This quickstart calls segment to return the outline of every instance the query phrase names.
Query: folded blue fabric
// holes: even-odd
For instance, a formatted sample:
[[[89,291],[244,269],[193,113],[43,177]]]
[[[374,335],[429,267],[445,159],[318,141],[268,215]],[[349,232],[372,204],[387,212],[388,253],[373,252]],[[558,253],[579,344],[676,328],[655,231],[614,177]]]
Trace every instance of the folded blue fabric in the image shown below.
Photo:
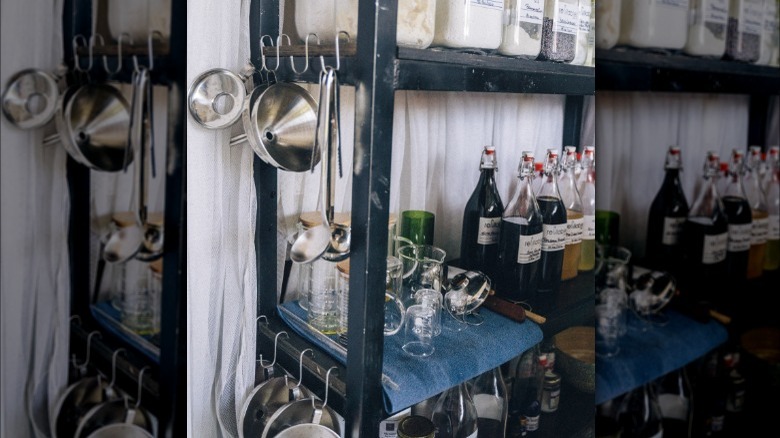
[[[618,354],[610,358],[598,357],[596,367],[596,403],[600,404],[686,365],[726,341],[728,337],[727,330],[717,322],[700,323],[673,310],[669,310],[664,313],[669,318],[665,325],[649,324],[630,313],[628,320],[628,331],[620,341]]]
[[[142,353],[149,359],[159,365],[159,347],[153,344],[151,336],[142,336],[135,333],[121,323],[121,312],[114,308],[112,304],[108,301],[102,301],[91,307],[91,312],[93,316],[104,329],[116,336],[122,339]]]
[[[542,340],[543,334],[539,326],[528,320],[522,323],[515,322],[482,307],[479,312],[484,318],[484,323],[478,326],[470,326],[458,331],[463,326],[446,313],[442,315],[442,333],[433,341],[435,352],[427,358],[419,358],[408,355],[402,350],[403,332],[384,338],[383,388],[384,392],[384,405],[387,412],[393,414],[444,391],[449,388],[490,370],[514,358]],[[306,312],[295,302],[287,302],[279,306],[281,317],[295,332],[326,351],[342,364],[346,364],[346,350],[335,342],[336,336],[324,336],[306,323]]]

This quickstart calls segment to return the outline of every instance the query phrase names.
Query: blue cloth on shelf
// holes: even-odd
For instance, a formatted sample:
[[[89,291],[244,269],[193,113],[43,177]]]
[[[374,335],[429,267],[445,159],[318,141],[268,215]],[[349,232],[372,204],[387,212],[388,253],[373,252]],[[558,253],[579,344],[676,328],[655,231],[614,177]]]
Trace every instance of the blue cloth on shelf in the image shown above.
[[[110,301],[101,301],[91,307],[91,312],[93,316],[104,329],[116,336],[123,339],[153,362],[159,364],[160,348],[154,345],[150,336],[142,336],[135,333],[121,323],[121,312],[113,307]]]
[[[383,387],[385,408],[388,413],[393,414],[444,391],[453,386],[499,366],[517,356],[542,340],[543,334],[539,326],[528,320],[522,323],[515,322],[482,307],[479,312],[484,318],[484,323],[478,326],[470,326],[460,331],[456,331],[460,324],[445,312],[442,316],[443,325],[441,335],[434,338],[434,353],[428,358],[419,358],[408,355],[402,350],[403,330],[396,335],[384,337]],[[282,319],[297,333],[326,351],[342,364],[346,364],[346,350],[335,343],[336,336],[326,336],[314,331],[306,322],[306,312],[295,302],[288,302],[279,306]]]
[[[598,357],[596,371],[596,403],[600,404],[682,367],[710,351],[727,340],[728,334],[725,328],[717,322],[700,323],[673,310],[669,310],[664,313],[669,318],[665,325],[648,324],[632,314],[628,315],[628,332],[619,342],[619,353],[611,358]]]

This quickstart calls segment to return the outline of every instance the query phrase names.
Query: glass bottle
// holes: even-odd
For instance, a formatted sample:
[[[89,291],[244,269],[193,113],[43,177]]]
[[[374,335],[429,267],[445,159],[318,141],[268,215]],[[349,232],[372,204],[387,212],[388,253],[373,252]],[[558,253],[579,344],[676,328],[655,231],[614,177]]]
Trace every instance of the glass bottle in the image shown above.
[[[583,209],[574,174],[576,163],[576,148],[572,146],[566,146],[563,161],[559,171],[559,189],[562,200],[566,208],[567,222],[566,238],[561,275],[561,280],[568,280],[577,276],[581,254],[583,227]]]
[[[683,50],[687,54],[697,56],[719,58],[723,56],[726,46],[726,34],[729,6],[729,0],[690,0],[690,22],[686,44]]]
[[[431,418],[436,430],[435,435],[436,438],[477,438],[478,434],[478,428],[477,411],[469,394],[465,381],[445,391],[439,398],[434,408]]]
[[[728,393],[728,384],[722,367],[719,363],[717,352],[713,352],[706,357],[694,388],[693,432],[693,436],[702,437],[715,437],[724,436],[724,428],[726,408]]]
[[[535,59],[540,53],[543,16],[544,12],[544,0],[509,0],[505,3],[504,16],[503,35],[501,44],[497,50],[504,55],[528,59]]]
[[[497,187],[494,174],[497,170],[497,160],[494,146],[485,146],[482,153],[480,165],[480,178],[464,209],[461,242],[460,260],[463,269],[482,271],[491,278],[495,278],[499,252],[499,240],[504,209]]]
[[[517,197],[512,200],[506,210],[501,225],[500,246],[500,266],[501,270],[499,294],[508,299],[515,301],[521,301],[530,299],[534,297],[538,283],[538,271],[540,263],[543,231],[543,218],[532,189],[532,183],[534,171],[534,154],[525,150],[522,154],[522,160],[519,167]]]
[[[665,435],[673,437],[681,437],[688,436],[688,430],[691,419],[692,412],[691,399],[692,395],[690,383],[688,379],[686,368],[681,368],[662,377],[658,380],[658,402],[662,417],[663,428]]]
[[[772,57],[780,44],[780,15],[778,15],[780,2],[776,0],[765,0],[764,7],[762,33],[759,54],[759,58],[755,63],[759,65],[771,65]]]
[[[703,297],[705,293],[709,293],[720,285],[725,276],[726,256],[728,241],[728,220],[723,203],[718,192],[715,179],[719,166],[719,157],[713,152],[708,152],[703,171],[703,179],[701,188],[693,203],[683,229],[683,243],[685,256],[687,260],[687,273],[694,282],[696,287],[691,289]]]
[[[740,432],[744,432],[743,416],[744,406],[746,398],[746,379],[742,375],[739,369],[740,355],[738,351],[730,351],[722,356],[722,360],[727,388],[726,392],[725,415],[725,432],[729,435],[737,436]]]
[[[769,186],[772,181],[773,175],[773,171],[778,164],[780,164],[780,146],[773,146],[769,148],[764,160],[764,165],[765,171],[762,175],[761,186],[763,190],[768,197]]]
[[[776,271],[780,266],[780,161],[777,160],[778,150],[774,148],[774,160],[769,162],[770,168],[766,171],[770,178],[765,190],[769,220],[769,227],[768,231],[766,252],[764,262],[764,270],[769,271]],[[770,158],[772,150],[770,148]]]
[[[579,24],[579,6],[580,0],[546,0],[542,31],[542,44],[539,59],[560,62],[571,62],[575,56],[576,41]]]
[[[587,0],[580,0],[579,5],[578,26],[576,36],[575,51],[575,55],[571,63],[574,65],[582,65],[586,64],[588,52],[588,38],[590,31],[591,17],[592,11],[591,6],[591,1]]]
[[[647,229],[646,248],[646,257],[649,267],[656,269],[673,270],[681,263],[681,232],[689,212],[689,208],[680,179],[680,173],[682,168],[680,147],[670,146],[666,155],[664,180],[650,207]]]
[[[633,390],[623,401],[625,410],[621,417],[621,422],[624,428],[622,437],[633,438],[663,438],[664,432],[661,413],[654,387],[652,383],[649,383]]]
[[[546,356],[540,353],[539,345],[537,344],[522,354],[517,364],[510,402],[510,421],[508,427],[508,436],[515,437],[533,435],[538,431],[541,412],[541,406],[544,378],[546,370]]]
[[[543,181],[536,196],[543,219],[543,230],[542,251],[540,261],[538,288],[539,294],[550,294],[558,291],[561,279],[567,230],[567,212],[559,191],[557,178],[558,166],[558,152],[553,149],[548,149],[545,162]]]
[[[595,198],[596,189],[595,184],[596,175],[595,166],[595,148],[592,146],[586,146],[582,163],[583,167],[582,173],[584,180],[578,186],[578,190],[580,194],[583,211],[583,231],[580,262],[578,268],[579,271],[588,271],[595,268],[595,250],[596,246],[595,218],[596,205]]]
[[[747,275],[748,259],[751,245],[752,223],[752,214],[742,182],[742,171],[744,163],[744,156],[742,152],[733,149],[729,167],[729,180],[722,196],[722,200],[728,220],[728,232],[727,271],[728,279],[736,284],[745,279]]]
[[[759,167],[761,163],[761,146],[750,146],[748,159],[743,171],[743,184],[746,197],[750,206],[752,217],[751,240],[748,259],[747,276],[748,280],[762,276],[767,243],[767,238],[769,230],[769,215],[765,196],[760,184]]]
[[[473,401],[477,411],[478,423],[478,428],[481,436],[492,437],[502,437],[506,435],[506,430],[508,411],[508,398],[507,389],[499,366],[479,376],[478,376],[474,383],[473,392]]]
[[[764,5],[762,0],[730,0],[726,48],[724,58],[734,60],[751,63],[757,61],[760,55],[761,35],[763,24]]]

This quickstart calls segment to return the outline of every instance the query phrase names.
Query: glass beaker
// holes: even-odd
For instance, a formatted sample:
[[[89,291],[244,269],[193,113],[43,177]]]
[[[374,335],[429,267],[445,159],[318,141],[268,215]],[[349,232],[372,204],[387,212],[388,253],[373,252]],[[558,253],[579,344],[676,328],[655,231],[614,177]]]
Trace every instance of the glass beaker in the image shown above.
[[[397,250],[399,259],[401,260],[403,267],[403,285],[402,302],[407,306],[414,304],[414,293],[420,289],[433,289],[440,293],[443,279],[443,265],[446,253],[443,249],[430,245],[407,245],[401,247]]]

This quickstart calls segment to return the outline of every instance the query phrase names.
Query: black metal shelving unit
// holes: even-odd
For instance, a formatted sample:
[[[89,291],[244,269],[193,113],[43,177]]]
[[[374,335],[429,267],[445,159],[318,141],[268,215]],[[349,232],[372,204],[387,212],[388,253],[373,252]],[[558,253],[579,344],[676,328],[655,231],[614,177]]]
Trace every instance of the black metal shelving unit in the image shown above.
[[[163,279],[159,355],[154,361],[127,337],[108,329],[93,317],[91,300],[90,267],[90,244],[90,170],[69,157],[67,164],[67,176],[71,206],[69,221],[69,250],[71,293],[71,313],[80,318],[71,320],[70,353],[84,358],[89,332],[98,331],[102,336],[93,338],[90,344],[91,366],[108,375],[111,371],[111,359],[114,351],[123,347],[126,353],[117,357],[117,385],[130,394],[135,394],[140,370],[149,367],[143,378],[144,404],[158,419],[157,437],[177,437],[186,435],[185,413],[186,375],[186,296],[184,292],[186,258],[186,202],[185,167],[186,157],[183,102],[186,86],[186,1],[172,0],[171,23],[168,41],[156,41],[154,48],[154,69],[151,73],[152,84],[166,86],[169,92],[166,152],[165,183]],[[69,85],[79,81],[74,72],[77,61],[83,69],[88,65],[88,50],[80,47],[75,52],[71,43],[75,35],[82,35],[88,40],[92,33],[93,2],[89,0],[65,0],[62,17],[65,61],[69,71],[67,81]],[[110,80],[128,83],[132,74],[132,56],[136,55],[140,64],[149,65],[145,40],[132,46],[124,46],[122,51],[123,69]],[[90,72],[91,79],[99,81],[107,77],[99,61],[104,54],[114,66],[118,57],[117,46],[109,44],[105,46],[96,45],[93,55],[99,67]],[[107,2],[100,0],[97,8],[104,8]]]
[[[299,352],[308,347],[315,351],[315,358],[303,357],[304,383],[322,398],[324,392],[325,374],[330,366],[338,366],[338,375],[331,375],[329,401],[346,419],[346,437],[375,437],[384,416],[381,381],[383,357],[383,310],[380,292],[384,290],[386,256],[394,91],[403,90],[538,93],[567,95],[565,113],[563,145],[578,145],[584,96],[594,94],[595,82],[593,68],[515,59],[493,55],[479,55],[429,49],[398,48],[395,43],[397,0],[379,0],[375,2],[360,2],[358,9],[358,37],[340,50],[340,83],[356,86],[354,151],[351,218],[352,228],[350,291],[364,291],[351,294],[349,304],[350,324],[346,367],[339,366],[324,352],[289,330],[289,339],[280,339],[277,360],[288,369],[297,368]],[[258,315],[267,315],[269,324],[259,324],[257,345],[258,351],[272,352],[274,334],[287,327],[277,315],[276,271],[277,225],[277,170],[255,157],[254,174],[258,204],[255,242],[258,271]],[[254,65],[261,66],[260,39],[264,34],[275,38],[279,32],[279,3],[273,0],[255,0],[251,2],[250,21],[251,56]],[[566,310],[547,316],[562,328],[578,324],[591,324],[593,283],[585,276]],[[296,75],[284,61],[275,74],[281,80],[317,82],[317,71]],[[298,66],[303,65],[303,46],[279,48],[282,59],[293,56]],[[309,56],[314,60],[322,53],[328,65],[335,65],[333,46],[318,53],[310,46]],[[276,48],[267,49],[267,57],[276,56]]]

